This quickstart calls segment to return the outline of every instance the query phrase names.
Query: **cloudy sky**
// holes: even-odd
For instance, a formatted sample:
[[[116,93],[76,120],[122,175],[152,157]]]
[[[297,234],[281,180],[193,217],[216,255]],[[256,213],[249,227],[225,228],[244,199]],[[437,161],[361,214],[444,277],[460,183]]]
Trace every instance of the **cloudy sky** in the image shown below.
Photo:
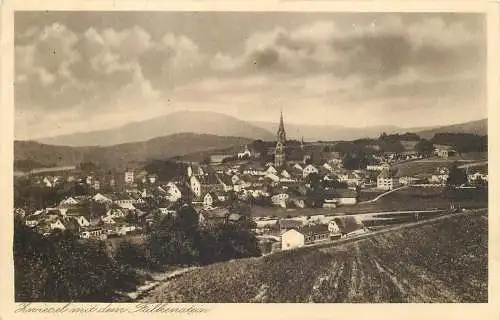
[[[485,25],[482,15],[472,14],[281,13],[176,12],[15,12],[15,134],[17,139],[28,139],[77,132],[104,129],[181,110],[210,110],[253,121],[276,121],[282,107],[287,122],[352,126],[393,125],[409,127],[447,124],[479,119],[487,116],[485,91],[486,47]]]

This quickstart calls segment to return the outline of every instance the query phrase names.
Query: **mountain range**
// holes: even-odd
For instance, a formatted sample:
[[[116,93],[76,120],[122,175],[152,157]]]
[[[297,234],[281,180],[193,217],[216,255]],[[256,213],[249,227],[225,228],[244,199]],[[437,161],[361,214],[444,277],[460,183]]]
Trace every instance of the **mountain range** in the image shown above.
[[[255,140],[259,139],[271,141],[275,140],[275,134],[277,127],[277,122],[247,122],[234,117],[218,113],[203,111],[180,111],[156,118],[143,121],[130,123],[126,125],[111,129],[71,134],[37,139],[38,142],[46,144],[70,146],[111,146],[126,143],[146,141],[155,138],[181,133],[187,133],[206,134],[231,137],[242,137]],[[430,138],[437,132],[453,132],[474,133],[482,135],[487,134],[487,119],[438,127],[410,128],[403,128],[395,126],[375,126],[359,128],[353,128],[341,126],[315,125],[308,125],[289,123],[285,120],[285,128],[289,139],[299,139],[304,138],[305,141],[327,141],[350,140],[362,138],[377,138],[382,132],[393,133],[411,132],[419,134],[423,138]]]
[[[177,157],[226,149],[236,150],[256,139],[275,141],[274,133],[277,124],[268,122],[246,122],[230,116],[210,112],[192,111],[184,111],[145,121],[132,123],[118,128],[39,139],[35,141],[14,141],[14,157],[16,169],[23,170],[22,166],[37,164],[41,166],[50,166],[73,165],[90,160],[105,167],[119,167],[150,160]],[[359,128],[350,128],[338,126],[320,126],[285,123],[288,139],[299,139],[303,136],[306,141],[328,141],[351,140],[362,138],[377,138],[381,132],[392,133],[413,132],[424,138],[432,138],[435,133],[449,132],[482,134],[487,135],[487,119],[439,127],[404,129],[394,126]]]
[[[78,133],[37,139],[38,142],[55,145],[78,146],[109,146],[126,143],[146,141],[155,138],[181,133],[187,133],[206,134],[231,137],[243,137],[254,139],[270,140],[274,139],[274,134],[262,128],[236,118],[219,113],[199,111],[180,111],[156,118],[138,122],[134,122],[115,128],[104,130]]]

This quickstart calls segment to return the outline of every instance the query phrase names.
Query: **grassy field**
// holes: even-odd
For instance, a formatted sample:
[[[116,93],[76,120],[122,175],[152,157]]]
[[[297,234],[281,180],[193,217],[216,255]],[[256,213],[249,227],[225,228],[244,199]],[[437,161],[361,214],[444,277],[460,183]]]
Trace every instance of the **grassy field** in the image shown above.
[[[459,165],[471,163],[482,162],[488,158],[477,156],[464,156],[460,157],[456,157],[451,157],[447,159],[442,159],[437,157],[420,160],[405,162],[395,165],[391,168],[397,169],[397,177],[409,176],[413,176],[421,174],[435,174],[438,167],[445,167],[450,168],[456,160]]]
[[[340,302],[488,302],[487,283],[487,252],[488,224],[487,213],[478,213],[451,217],[413,228],[394,231],[374,236],[363,240],[325,248],[309,248],[273,254],[265,257],[233,261],[209,266],[192,271],[161,285],[143,298],[142,302],[183,302],[187,303],[234,302],[327,302]]]
[[[349,205],[326,209],[320,208],[288,209],[269,207],[257,207],[252,208],[252,215],[256,217],[263,216],[273,216],[280,217],[323,214],[327,215],[330,214],[350,214],[376,212],[415,210],[444,209],[448,209],[452,201],[456,206],[460,205],[463,208],[480,208],[488,206],[487,194],[480,196],[470,196],[464,195],[461,200],[443,193],[443,187],[412,187],[400,190],[387,195],[375,202],[369,203],[361,203],[354,205]],[[463,191],[466,193],[473,191]]]

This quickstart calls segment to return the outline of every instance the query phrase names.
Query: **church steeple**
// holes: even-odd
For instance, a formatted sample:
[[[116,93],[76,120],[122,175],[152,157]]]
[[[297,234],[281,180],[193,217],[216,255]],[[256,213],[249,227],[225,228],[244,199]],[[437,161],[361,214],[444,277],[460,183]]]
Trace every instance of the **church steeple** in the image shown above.
[[[279,128],[278,130],[279,132],[282,131],[284,132],[285,131],[284,126],[283,116],[283,112],[281,110],[280,117]]]
[[[279,125],[277,133],[277,139],[275,153],[275,166],[278,167],[282,167],[285,163],[285,152],[286,134],[284,126],[283,116],[283,112],[281,110]]]

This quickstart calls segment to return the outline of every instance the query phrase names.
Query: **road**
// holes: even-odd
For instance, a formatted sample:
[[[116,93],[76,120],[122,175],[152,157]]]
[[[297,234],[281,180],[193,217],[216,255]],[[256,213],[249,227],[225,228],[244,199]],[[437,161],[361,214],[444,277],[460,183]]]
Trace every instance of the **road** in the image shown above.
[[[488,163],[488,161],[483,161],[479,162],[469,163],[458,166],[459,169],[463,169],[475,167],[487,165]]]

